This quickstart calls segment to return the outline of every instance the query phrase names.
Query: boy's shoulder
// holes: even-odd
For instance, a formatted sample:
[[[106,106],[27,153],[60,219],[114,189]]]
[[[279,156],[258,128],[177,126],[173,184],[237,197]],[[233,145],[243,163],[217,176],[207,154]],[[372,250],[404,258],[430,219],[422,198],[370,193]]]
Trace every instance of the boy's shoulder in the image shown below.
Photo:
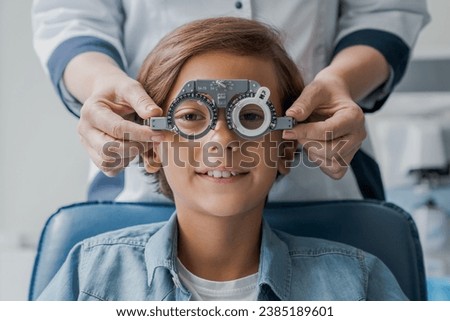
[[[329,254],[330,255],[344,255],[357,258],[360,258],[368,254],[363,251],[350,245],[325,239],[311,237],[297,236],[286,233],[278,230],[273,230],[276,234],[287,246],[291,256],[321,256]]]
[[[125,245],[139,247],[144,247],[152,236],[164,226],[168,222],[160,222],[154,223],[131,226],[116,230],[103,233],[86,239],[81,242],[84,249],[91,249],[91,248],[103,245],[111,246],[120,245]]]

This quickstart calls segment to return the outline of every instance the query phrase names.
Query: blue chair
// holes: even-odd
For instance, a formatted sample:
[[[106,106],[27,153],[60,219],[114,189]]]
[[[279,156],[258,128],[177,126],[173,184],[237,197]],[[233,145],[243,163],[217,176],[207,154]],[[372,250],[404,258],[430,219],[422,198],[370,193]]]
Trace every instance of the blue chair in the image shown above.
[[[292,234],[322,238],[349,244],[364,250],[377,256],[388,266],[397,279],[405,294],[412,300],[427,300],[427,292],[422,251],[416,227],[409,214],[393,204],[377,201],[354,201],[303,202],[299,203],[277,203],[267,204],[264,216],[271,226]],[[48,219],[42,232],[34,265],[28,300],[35,300],[47,285],[63,263],[70,249],[78,242],[86,238],[105,232],[129,226],[167,220],[174,211],[173,205],[166,204],[97,202],[88,202],[62,207]]]

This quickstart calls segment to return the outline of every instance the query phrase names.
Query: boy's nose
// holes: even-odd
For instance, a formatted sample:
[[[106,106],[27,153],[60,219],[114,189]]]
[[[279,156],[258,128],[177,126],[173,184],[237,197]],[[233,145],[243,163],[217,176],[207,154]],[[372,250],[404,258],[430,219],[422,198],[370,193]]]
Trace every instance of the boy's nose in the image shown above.
[[[218,143],[222,146],[223,150],[230,149],[234,150],[236,146],[239,146],[238,137],[236,133],[231,129],[229,129],[225,118],[225,110],[219,110],[218,120],[214,129],[215,130],[211,130],[212,135],[209,137],[212,142]]]

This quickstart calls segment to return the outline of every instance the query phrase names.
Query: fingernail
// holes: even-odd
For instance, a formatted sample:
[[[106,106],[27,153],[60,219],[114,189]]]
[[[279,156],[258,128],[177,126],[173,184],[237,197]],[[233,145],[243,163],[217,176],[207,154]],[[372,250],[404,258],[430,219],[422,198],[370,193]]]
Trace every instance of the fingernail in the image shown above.
[[[164,135],[156,135],[151,137],[151,141],[156,142],[162,142],[164,137],[162,136]]]
[[[294,131],[286,130],[284,131],[283,132],[283,138],[286,139],[296,139],[296,137],[297,137],[295,132]]]
[[[148,106],[147,106],[146,110],[148,111],[146,112],[153,113],[160,108],[155,105],[150,105]]]
[[[294,116],[301,117],[303,114],[303,110],[299,108],[294,108],[296,109],[291,109],[287,111],[292,115],[290,116]]]

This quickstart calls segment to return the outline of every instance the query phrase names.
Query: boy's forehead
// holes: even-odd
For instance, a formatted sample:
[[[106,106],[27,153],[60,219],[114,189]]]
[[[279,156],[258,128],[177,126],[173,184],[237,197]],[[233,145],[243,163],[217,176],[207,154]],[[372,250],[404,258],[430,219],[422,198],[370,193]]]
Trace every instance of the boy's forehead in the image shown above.
[[[277,85],[277,74],[274,66],[272,62],[266,59],[260,57],[248,56],[240,56],[228,53],[215,52],[198,55],[190,58],[183,66],[169,94],[169,101],[174,100],[186,82],[196,79],[248,79],[257,81],[262,86],[268,87],[271,91],[271,101],[277,106],[281,105]]]

